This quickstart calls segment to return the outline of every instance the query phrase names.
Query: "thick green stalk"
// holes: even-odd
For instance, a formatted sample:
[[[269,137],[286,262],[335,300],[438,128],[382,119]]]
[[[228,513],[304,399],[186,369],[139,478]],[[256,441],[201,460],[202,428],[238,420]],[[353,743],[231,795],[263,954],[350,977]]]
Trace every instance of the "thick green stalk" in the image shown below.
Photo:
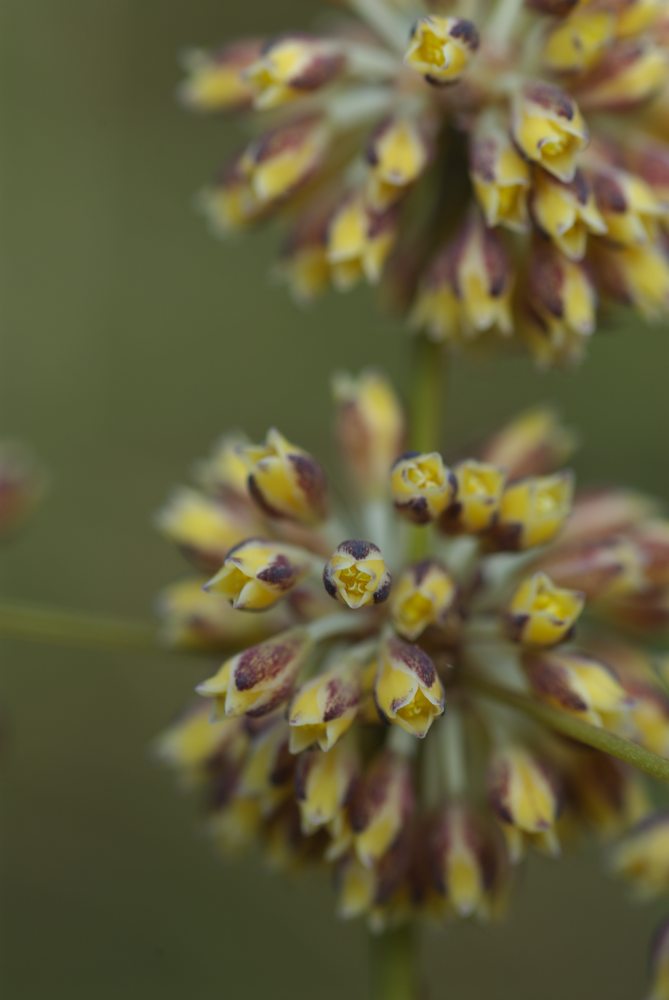
[[[145,653],[159,649],[155,628],[152,624],[84,613],[37,607],[15,603],[1,603],[0,608],[0,637],[40,642],[52,645],[61,645],[91,649],[127,650]]]
[[[370,934],[371,964],[371,981],[370,996],[371,1000],[418,1000],[419,992],[416,970],[417,966],[416,955],[417,945],[415,929],[410,924],[378,934]]]
[[[572,715],[544,703],[529,695],[509,689],[484,679],[468,676],[465,683],[484,697],[516,709],[533,718],[538,722],[567,737],[615,757],[658,780],[669,783],[669,760],[659,756],[632,742],[606,730],[592,725]]]
[[[433,342],[424,337],[416,337],[413,346],[410,417],[411,421],[411,446],[415,451],[430,452],[438,448],[440,440],[442,406],[444,393],[445,357],[444,346]]]

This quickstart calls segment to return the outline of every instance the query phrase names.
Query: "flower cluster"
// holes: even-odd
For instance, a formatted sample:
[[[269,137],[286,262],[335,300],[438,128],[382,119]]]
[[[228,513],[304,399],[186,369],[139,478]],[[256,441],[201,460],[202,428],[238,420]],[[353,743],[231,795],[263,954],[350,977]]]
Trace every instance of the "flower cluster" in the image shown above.
[[[239,42],[212,53],[191,53],[181,94],[186,105],[200,111],[254,111],[260,132],[221,171],[202,199],[216,231],[242,230],[278,214],[288,227],[279,270],[300,299],[313,299],[330,285],[346,290],[361,281],[384,282],[413,325],[433,339],[463,346],[477,342],[522,342],[543,365],[577,359],[596,326],[599,303],[623,302],[652,318],[669,305],[669,14],[665,0],[481,0],[471,1],[466,19],[445,1],[433,12],[399,10],[390,0],[347,0],[358,19],[335,21],[327,35],[291,34]]]
[[[669,693],[643,640],[669,625],[669,527],[649,501],[629,491],[610,489],[574,495],[572,476],[559,470],[573,442],[551,413],[540,409],[522,415],[483,444],[473,456],[447,464],[441,453],[406,452],[404,413],[389,384],[376,373],[336,381],[336,428],[352,505],[335,509],[324,471],[314,458],[273,429],[261,445],[227,437],[199,470],[200,489],[177,492],[159,516],[160,526],[202,573],[166,590],[160,606],[169,640],[225,656],[221,668],[196,688],[201,698],[161,737],[160,753],[203,792],[213,836],[228,849],[260,840],[276,862],[319,861],[335,870],[342,914],[364,914],[379,926],[414,914],[495,916],[508,896],[514,866],[530,848],[552,853],[587,832],[618,833],[640,824],[619,847],[617,866],[653,891],[669,884],[667,817],[653,817],[643,781],[618,760],[547,729],[540,714],[515,712],[498,693],[522,695],[526,702],[625,737],[669,757]]]

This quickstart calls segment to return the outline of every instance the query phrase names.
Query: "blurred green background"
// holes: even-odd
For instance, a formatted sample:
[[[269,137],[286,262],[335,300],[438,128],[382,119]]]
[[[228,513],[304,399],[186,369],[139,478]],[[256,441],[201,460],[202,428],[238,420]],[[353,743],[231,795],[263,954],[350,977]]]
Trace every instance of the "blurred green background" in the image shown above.
[[[243,5],[223,0],[6,0],[0,3],[1,144],[0,434],[29,441],[51,471],[49,499],[24,535],[1,554],[2,596],[68,607],[147,617],[155,590],[182,572],[182,563],[154,533],[150,517],[164,495],[226,427],[242,425],[255,435],[276,421],[289,436],[322,453],[328,419],[327,382],[332,369],[374,362],[399,375],[407,347],[398,327],[376,312],[366,291],[299,312],[267,278],[273,243],[271,235],[227,245],[214,242],[193,210],[193,194],[234,144],[235,131],[216,121],[190,118],[176,107],[177,55],[185,46],[212,44],[239,33],[305,25],[315,5],[305,0]],[[329,887],[313,876],[294,881],[266,873],[253,859],[226,866],[217,860],[199,831],[194,808],[149,756],[148,743],[186,698],[203,666],[170,656],[87,653],[4,641],[0,647],[0,696],[8,730],[0,767],[2,952],[0,986],[6,998],[202,998],[217,994],[240,999],[365,997],[365,941],[362,927],[335,921]],[[624,889],[607,878],[600,858],[588,855],[558,863],[533,863],[508,922],[500,930],[465,927],[427,936],[432,997],[543,1000],[642,997],[646,940],[658,911],[630,907]],[[472,437],[527,402],[551,399],[583,434],[578,470],[589,482],[619,478],[665,496],[669,493],[665,435],[669,331],[632,326],[617,335],[598,334],[586,365],[573,375],[541,376],[520,361],[456,367],[449,404],[448,437]]]

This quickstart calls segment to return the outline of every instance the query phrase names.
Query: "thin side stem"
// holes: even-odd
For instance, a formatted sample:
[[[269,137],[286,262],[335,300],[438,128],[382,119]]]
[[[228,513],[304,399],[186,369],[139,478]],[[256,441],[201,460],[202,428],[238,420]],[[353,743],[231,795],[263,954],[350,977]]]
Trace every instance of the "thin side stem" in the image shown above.
[[[16,603],[1,603],[0,608],[0,637],[90,649],[103,649],[145,652],[161,650],[157,640],[155,627],[149,623],[120,619],[77,612],[38,607]]]
[[[421,452],[431,452],[437,449],[439,445],[444,392],[444,382],[446,362],[443,346],[433,342],[424,337],[417,337],[413,344],[413,350],[410,391],[411,445],[413,450]],[[418,526],[412,528],[410,548],[412,558],[417,560],[423,558],[429,550],[430,533],[428,527]]]
[[[606,753],[620,760],[658,780],[669,783],[669,760],[659,756],[632,742],[604,729],[593,726],[576,717],[538,701],[530,696],[477,677],[467,677],[467,684],[484,697],[516,709],[562,735]]]
[[[403,17],[399,12],[392,10],[385,0],[349,0],[349,5],[376,33],[384,41],[399,54],[403,55],[407,48],[409,43],[410,22]]]
[[[396,929],[388,930],[381,934],[370,934],[371,970],[371,983],[370,996],[371,1000],[417,1000],[418,994],[416,951],[417,946],[415,930],[410,924]]]

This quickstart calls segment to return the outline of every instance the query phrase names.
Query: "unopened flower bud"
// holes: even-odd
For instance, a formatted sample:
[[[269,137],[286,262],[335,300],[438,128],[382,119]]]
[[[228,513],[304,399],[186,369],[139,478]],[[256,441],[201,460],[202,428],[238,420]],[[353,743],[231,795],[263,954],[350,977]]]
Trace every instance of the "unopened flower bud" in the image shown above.
[[[600,541],[573,547],[559,548],[542,561],[541,566],[558,584],[582,591],[591,600],[605,600],[610,597],[638,591],[643,584],[643,557],[636,545],[629,538],[614,536]]]
[[[312,647],[308,630],[297,627],[242,652],[227,660],[214,676],[197,687],[197,692],[204,697],[213,698],[219,711],[226,715],[249,715],[253,717],[265,715],[289,699],[297,674]]]
[[[586,6],[584,9],[577,8],[572,14],[556,24],[548,33],[543,50],[543,56],[548,67],[556,73],[582,71],[595,64],[614,37],[615,19],[613,12],[605,9],[590,8]]]
[[[669,1000],[669,920],[665,920],[655,935],[651,951],[651,991],[646,1000]]]
[[[189,109],[202,112],[212,112],[244,108],[251,104],[253,92],[245,76],[245,71],[257,58],[263,43],[255,39],[246,39],[211,53],[199,50],[188,52],[184,60],[187,76],[179,89],[179,97]]]
[[[333,390],[336,406],[336,429],[339,446],[344,460],[362,493],[374,495],[386,491],[389,471],[393,462],[401,451],[405,433],[405,423],[404,412],[391,384],[385,377],[375,371],[365,371],[358,378],[344,374],[337,376],[334,381]]]
[[[642,495],[631,491],[608,489],[598,489],[579,492],[575,498],[571,515],[565,527],[561,540],[562,545],[575,545],[597,541],[619,533],[628,531],[633,526],[652,515],[655,509],[653,503]]]
[[[288,748],[288,736],[285,725],[282,720],[274,720],[266,728],[255,735],[250,745],[243,768],[240,774],[238,790],[240,795],[255,798],[260,801],[262,811],[266,814],[278,806],[292,791],[295,762]]]
[[[430,626],[445,623],[456,597],[456,585],[449,573],[441,564],[434,560],[426,559],[406,569],[394,585],[391,603],[391,612],[393,624],[397,632],[406,639],[414,641]]]
[[[597,276],[604,291],[615,300],[634,306],[647,318],[656,318],[663,314],[669,304],[669,253],[662,242],[652,244],[644,244],[622,247],[599,246],[594,261]]]
[[[583,106],[589,111],[622,111],[629,110],[645,102],[661,90],[666,80],[667,72],[666,57],[660,48],[644,39],[618,43],[610,47],[594,67],[580,79],[579,85]]]
[[[245,456],[248,463],[248,487],[255,501],[268,516],[292,520],[311,525],[325,517],[327,502],[327,489],[324,471],[317,461],[305,451],[291,443],[276,430],[271,429],[264,444],[250,447],[245,450]]]
[[[563,182],[545,172],[538,172],[533,185],[531,205],[533,218],[540,230],[549,236],[563,254],[571,260],[580,261],[585,255],[589,234],[603,235],[607,230],[605,219],[601,215],[586,176],[578,169],[570,182]]]
[[[177,545],[184,555],[205,571],[217,569],[222,563],[230,549],[239,543],[253,531],[256,525],[249,513],[236,505],[218,501],[190,488],[179,488],[171,496],[156,518],[157,525],[162,534]]]
[[[571,181],[575,175],[577,155],[586,147],[588,140],[587,127],[575,102],[562,89],[550,84],[538,82],[527,84],[520,92],[514,105],[512,125],[514,138],[521,150],[528,158],[562,181]]]
[[[330,219],[327,236],[327,256],[334,285],[341,290],[347,290],[353,287],[363,278],[371,284],[377,284],[383,273],[386,262],[396,240],[398,219],[396,210],[392,207],[382,212],[370,211],[363,196],[358,193],[344,199]]]
[[[526,578],[516,591],[509,606],[508,617],[509,630],[514,640],[525,646],[549,647],[557,644],[569,637],[584,607],[584,596],[575,591],[557,587],[546,574],[537,573]]]
[[[367,196],[370,206],[376,211],[383,211],[399,200],[422,175],[429,164],[433,151],[433,143],[425,130],[406,117],[397,117],[384,121],[375,131],[367,147],[366,157],[370,167],[370,173],[367,189]]]
[[[361,687],[358,664],[345,657],[343,662],[308,681],[295,693],[289,709],[290,747],[292,753],[298,753],[316,743],[322,751],[330,751],[354,722],[361,697]]]
[[[494,523],[498,514],[506,479],[505,473],[495,465],[474,460],[467,460],[456,465],[453,470],[457,486],[455,499],[442,518],[440,524],[443,530],[476,534],[487,531]]]
[[[210,758],[223,749],[229,750],[235,744],[246,744],[246,738],[242,732],[238,720],[228,719],[212,721],[208,705],[198,702],[177,718],[160,736],[156,744],[157,755],[164,761],[180,769],[190,771],[202,768]]]
[[[574,714],[597,726],[607,726],[627,709],[630,699],[612,669],[602,662],[586,654],[574,652],[558,652],[532,654],[524,658],[524,667],[533,690],[537,696],[548,703]]]
[[[475,127],[470,141],[469,156],[469,170],[475,194],[480,205],[487,225],[491,227],[502,225],[514,231],[524,231],[528,224],[527,197],[530,186],[530,168],[516,149],[506,129],[484,116]]]
[[[619,834],[637,823],[651,808],[645,785],[638,773],[614,758],[602,753],[585,750],[576,756],[573,771],[568,775],[570,805],[599,832],[607,836]]]
[[[351,609],[359,609],[371,604],[381,603],[388,598],[391,586],[391,576],[380,550],[373,543],[361,540],[349,540],[341,543],[330,558],[324,570],[323,579],[327,593]]]
[[[570,514],[573,492],[573,476],[568,472],[548,476],[525,479],[507,486],[502,496],[495,531],[495,541],[504,548],[523,550],[551,542],[560,531]]]
[[[402,831],[412,810],[414,801],[410,765],[405,759],[389,751],[383,751],[371,762],[354,792],[350,808],[350,816],[355,839],[355,852],[364,866],[371,867],[389,850]]]
[[[300,754],[298,759],[295,783],[303,830],[308,834],[322,827],[334,824],[344,809],[358,768],[357,756],[351,744],[343,740],[326,753],[316,749]]]
[[[457,486],[454,476],[444,463],[440,454],[436,452],[428,453],[410,452],[398,458],[392,468],[391,477],[391,489],[395,508],[412,522],[422,524],[438,519],[453,501]]]
[[[39,502],[43,494],[45,486],[45,477],[35,461],[29,454],[17,445],[0,443],[0,539],[13,533],[30,514]]]
[[[246,70],[245,77],[253,93],[255,107],[262,110],[276,108],[320,89],[335,80],[345,66],[345,58],[341,49],[327,40],[300,34],[286,34],[267,42],[257,58]]]
[[[509,481],[532,475],[545,475],[561,465],[571,455],[575,444],[574,437],[561,423],[555,414],[549,409],[539,408],[524,412],[505,426],[486,442],[481,455],[483,460],[505,470]]]
[[[466,70],[479,46],[479,36],[475,25],[470,21],[458,18],[431,15],[420,18],[414,25],[405,58],[406,64],[434,84],[446,84],[456,82]]]
[[[302,304],[311,303],[328,289],[330,282],[330,267],[327,257],[326,241],[329,217],[323,210],[311,214],[307,213],[299,218],[284,242],[277,268],[277,276],[286,283],[296,301]]]
[[[235,609],[255,611],[271,607],[287,594],[308,572],[312,564],[312,559],[309,553],[297,547],[278,542],[252,538],[241,543],[229,551],[221,569],[205,586],[208,591],[225,597]]]
[[[623,245],[631,245],[655,241],[658,234],[659,219],[667,216],[667,207],[657,197],[651,187],[638,177],[620,170],[597,171],[592,180],[597,207],[605,223],[608,240]]]
[[[669,812],[659,812],[641,821],[618,845],[613,856],[613,866],[615,871],[626,879],[645,897],[650,898],[666,894],[669,890]]]
[[[468,806],[463,803],[451,803],[437,817],[433,835],[431,850],[438,891],[443,894],[454,911],[460,916],[466,917],[476,913],[482,916],[487,915],[489,908],[489,896],[498,878],[500,865],[499,851],[494,843],[491,831],[485,828],[479,816]]]
[[[196,469],[197,481],[207,493],[225,501],[246,502],[248,470],[243,454],[244,449],[249,443],[241,434],[228,434],[219,440],[208,458],[198,463]]]
[[[260,206],[273,205],[294,192],[315,174],[322,162],[328,143],[328,129],[318,117],[306,117],[277,127],[251,143],[240,160],[240,168]]]
[[[584,267],[577,262],[571,260],[550,246],[536,246],[531,258],[526,291],[528,316],[528,344],[539,362],[543,364],[559,361],[574,361],[581,356],[586,339],[594,332],[596,321],[596,296],[594,287]]]
[[[374,689],[375,699],[380,712],[388,722],[395,724],[412,735],[422,738],[426,736],[435,718],[443,714],[445,703],[444,688],[431,658],[419,647],[393,636],[382,643],[379,656],[378,669]]]
[[[553,773],[544,761],[520,744],[499,749],[492,761],[489,774],[489,790],[490,804],[502,823],[507,824],[525,834],[534,835],[547,832],[553,827],[558,817],[560,803]]]

